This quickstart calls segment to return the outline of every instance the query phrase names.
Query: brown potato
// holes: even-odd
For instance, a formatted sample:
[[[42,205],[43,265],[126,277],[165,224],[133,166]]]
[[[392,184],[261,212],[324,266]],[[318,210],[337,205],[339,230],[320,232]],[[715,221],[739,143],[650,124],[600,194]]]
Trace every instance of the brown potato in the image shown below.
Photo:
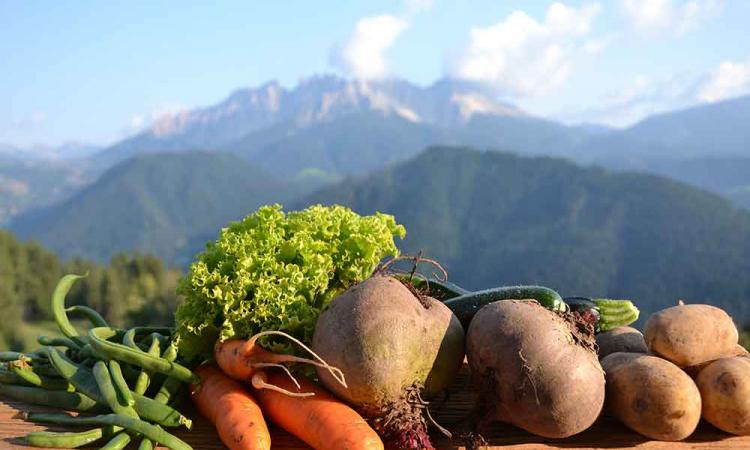
[[[644,329],[644,335],[647,346],[651,352],[668,360],[681,367],[686,367],[698,365],[713,360],[734,355],[738,341],[738,331],[731,318],[727,313],[720,309],[709,305],[695,304],[677,306],[665,309],[655,313],[648,319]]]
[[[666,360],[653,356],[641,354],[613,353],[601,361],[606,373],[606,393],[605,402],[607,410],[631,429],[649,438],[667,441],[677,441],[686,438],[695,430],[701,415],[701,399],[700,392],[691,378],[678,367]]]
[[[710,364],[700,371],[696,379],[697,385],[701,393],[703,404],[703,418],[721,430],[738,435],[750,435],[750,358],[744,357],[731,357],[720,359]]]
[[[640,331],[632,327],[622,326],[624,327],[617,327],[611,330],[596,335],[596,341],[598,348],[598,354],[600,359],[602,359],[610,354],[617,352],[648,353],[648,350],[644,338]]]

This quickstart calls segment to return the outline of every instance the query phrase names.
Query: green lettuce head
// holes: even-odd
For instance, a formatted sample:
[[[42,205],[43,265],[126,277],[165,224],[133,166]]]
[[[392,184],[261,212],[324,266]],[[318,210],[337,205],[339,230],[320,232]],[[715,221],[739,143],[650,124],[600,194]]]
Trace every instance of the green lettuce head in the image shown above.
[[[176,312],[176,329],[181,355],[190,358],[211,356],[216,339],[247,338],[260,331],[273,330],[284,331],[310,344],[319,313],[332,299],[352,284],[366,279],[384,257],[399,254],[393,238],[406,236],[404,227],[397,224],[393,216],[379,213],[369,216],[361,216],[342,206],[313,206],[301,211],[284,213],[280,205],[262,207],[239,222],[234,222],[222,230],[217,241],[209,243],[178,284],[178,292],[186,299]],[[292,353],[292,347],[285,341],[262,338],[260,343],[276,352]]]

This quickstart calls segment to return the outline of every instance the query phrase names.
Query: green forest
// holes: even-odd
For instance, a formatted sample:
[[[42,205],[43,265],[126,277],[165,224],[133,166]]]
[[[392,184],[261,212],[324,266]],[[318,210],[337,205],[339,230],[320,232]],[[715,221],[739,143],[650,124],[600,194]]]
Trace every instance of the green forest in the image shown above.
[[[88,274],[88,277],[78,283],[67,299],[69,305],[78,304],[90,306],[100,312],[106,319],[119,326],[130,326],[134,324],[172,324],[173,312],[177,305],[175,290],[179,274],[177,270],[166,267],[159,259],[152,256],[118,254],[112,258],[108,264],[102,265],[81,259],[62,261],[52,253],[33,242],[21,242],[8,232],[0,230],[0,311],[4,312],[0,326],[0,347],[5,349],[22,350],[36,347],[35,336],[58,333],[49,309],[51,296],[55,285],[64,273]]]

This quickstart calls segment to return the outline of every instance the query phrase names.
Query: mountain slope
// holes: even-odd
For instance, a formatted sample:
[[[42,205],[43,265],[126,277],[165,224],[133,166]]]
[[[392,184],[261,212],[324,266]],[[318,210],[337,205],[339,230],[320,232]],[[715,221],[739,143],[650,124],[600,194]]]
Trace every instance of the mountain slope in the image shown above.
[[[477,84],[445,79],[423,88],[399,79],[371,82],[342,79],[334,76],[318,76],[305,79],[292,89],[287,89],[272,81],[256,88],[242,89],[236,91],[223,101],[213,106],[168,114],[160,118],[147,130],[115,144],[99,153],[94,159],[99,166],[107,166],[140,153],[205,149],[216,150],[255,132],[277,125],[290,124],[299,129],[354,114],[376,113],[382,117],[399,117],[415,123],[425,123],[443,126],[464,122],[476,114],[487,114],[509,116],[520,116],[525,114],[513,106],[500,102],[484,88]]]
[[[25,211],[46,206],[65,199],[82,186],[90,181],[89,176],[85,169],[77,165],[65,164],[61,162],[40,160],[26,160],[12,156],[0,154],[0,226],[6,224],[9,220]]]
[[[229,221],[240,218],[264,203],[286,200],[290,194],[289,188],[235,156],[227,154],[185,153],[179,155],[159,154],[136,157],[110,169],[96,182],[64,203],[36,214],[23,216],[14,221],[10,227],[21,237],[37,239],[63,257],[83,256],[103,262],[116,252],[137,250],[155,255],[172,264],[186,264],[209,236],[213,237],[219,229]]]
[[[365,173],[411,157],[431,145],[468,145],[481,148],[506,148],[529,154],[566,154],[586,137],[585,133],[577,129],[541,119],[525,116],[476,115],[464,123],[450,127],[411,121],[399,116],[382,116],[376,112],[354,113],[332,120],[301,128],[292,123],[283,124],[253,133],[223,148],[241,155],[251,162],[272,173],[287,176],[296,174],[307,169],[316,169],[334,177]]]
[[[646,313],[675,303],[680,298],[690,301],[706,301],[725,307],[740,320],[750,319],[750,276],[750,214],[734,209],[722,198],[657,176],[609,172],[598,168],[585,169],[556,158],[523,158],[509,154],[451,148],[434,148],[414,159],[361,179],[350,179],[314,194],[296,206],[317,202],[347,204],[363,214],[378,211],[393,213],[408,229],[403,248],[410,253],[422,249],[445,264],[454,281],[475,289],[505,284],[546,284],[568,295],[589,295],[634,298]]]
[[[747,123],[750,112],[750,96],[744,96],[715,103],[698,105],[687,109],[653,115],[624,130],[611,132],[582,144],[578,152],[590,158],[606,163],[610,161],[618,162],[659,158],[684,159],[706,157],[750,157],[750,128]]]

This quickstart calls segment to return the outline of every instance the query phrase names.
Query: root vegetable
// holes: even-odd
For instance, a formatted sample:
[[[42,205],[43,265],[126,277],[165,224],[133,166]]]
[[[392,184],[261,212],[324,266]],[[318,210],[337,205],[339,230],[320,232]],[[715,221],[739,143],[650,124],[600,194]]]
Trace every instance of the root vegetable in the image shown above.
[[[721,430],[738,435],[750,435],[750,359],[746,357],[733,357],[720,359],[704,367],[695,379],[701,394],[703,405],[702,415],[706,420]]]
[[[618,327],[606,332],[601,333],[596,335],[596,341],[598,348],[598,355],[601,360],[610,354],[618,352],[647,353],[648,351],[644,338],[641,332],[634,328],[625,326],[627,327]]]
[[[214,425],[223,443],[232,450],[271,450],[271,437],[259,405],[246,387],[225,375],[213,365],[202,365],[196,369],[196,373],[200,378],[200,382],[193,386],[191,394],[194,403],[202,415]]]
[[[572,314],[564,317],[543,307],[535,301],[507,300],[489,304],[476,313],[467,333],[467,353],[473,383],[480,391],[480,397],[486,413],[485,421],[497,420],[510,423],[540,436],[558,438],[574,435],[590,427],[601,412],[604,400],[604,374],[594,350],[593,328],[579,329]]]
[[[345,404],[337,400],[330,394],[314,383],[304,378],[300,378],[297,386],[283,373],[272,369],[259,375],[253,379],[254,386],[259,382],[280,387],[281,389],[299,394],[313,393],[313,396],[290,396],[275,390],[270,390],[261,385],[254,391],[266,416],[274,423],[303,441],[316,450],[340,449],[353,450],[383,450],[383,443],[377,434],[358,413]]]
[[[318,367],[324,368],[339,383],[345,387],[346,381],[340,369],[330,366],[309,348],[300,341],[286,333],[278,331],[266,331],[259,333],[248,339],[232,339],[224,341],[217,341],[214,347],[214,356],[217,363],[224,373],[235,380],[244,381],[251,381],[263,374],[264,369],[274,367],[284,371],[296,385],[296,380],[284,364],[293,363],[309,364]],[[315,360],[284,354],[277,354],[263,348],[258,342],[260,338],[269,335],[283,336],[299,346],[313,356]],[[294,393],[280,388],[271,384],[265,383],[264,388],[273,389],[291,396],[304,396],[313,395],[310,393]],[[263,378],[257,378],[257,385],[263,384]]]
[[[697,387],[691,378],[677,366],[666,360],[655,356],[631,353],[612,353],[601,361],[606,373],[606,409],[628,427],[649,438],[667,441],[679,441],[693,433],[700,419],[701,413],[701,397]]]
[[[313,340],[313,350],[331,365],[341,369],[346,377],[347,387],[340,384],[325,370],[319,367],[317,371],[321,382],[340,398],[357,407],[380,427],[375,429],[394,440],[396,445],[402,448],[432,448],[427,434],[423,410],[419,405],[421,392],[428,396],[445,389],[456,375],[464,356],[464,330],[458,320],[446,306],[433,298],[417,295],[395,278],[381,274],[376,274],[367,280],[352,287],[331,302],[318,319]],[[380,420],[387,415],[393,420]]]
[[[681,367],[695,366],[716,359],[735,355],[738,339],[738,332],[730,316],[722,310],[713,306],[698,304],[681,305],[670,307],[653,314],[648,320],[644,329],[644,336],[648,347],[651,352],[668,360]]]

